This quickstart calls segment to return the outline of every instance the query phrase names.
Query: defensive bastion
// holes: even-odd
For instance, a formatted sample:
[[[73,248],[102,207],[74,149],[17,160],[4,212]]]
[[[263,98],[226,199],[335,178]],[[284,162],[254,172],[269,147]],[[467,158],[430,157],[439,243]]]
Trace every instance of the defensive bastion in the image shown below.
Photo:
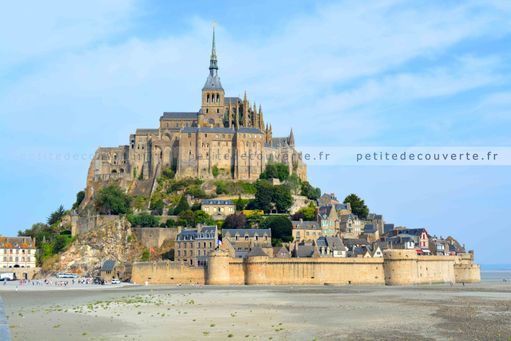
[[[338,285],[360,284],[383,285],[413,285],[418,284],[476,282],[480,282],[480,270],[478,265],[473,263],[473,254],[466,254],[459,256],[418,256],[414,250],[385,250],[383,258],[272,258],[264,256],[249,257],[244,259],[231,257],[224,251],[218,250],[209,254],[208,268],[194,268],[175,262],[166,261],[158,262],[142,262],[133,264],[132,282],[154,284],[195,284],[218,285],[323,285],[327,284]]]

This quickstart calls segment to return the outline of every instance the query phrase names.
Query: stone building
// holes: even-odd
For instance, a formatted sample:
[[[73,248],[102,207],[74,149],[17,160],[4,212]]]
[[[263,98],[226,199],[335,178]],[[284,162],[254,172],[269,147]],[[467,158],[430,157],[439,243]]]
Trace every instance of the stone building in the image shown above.
[[[271,243],[271,229],[222,229],[222,247],[228,251],[233,257],[245,257],[254,247],[259,247],[268,255],[272,255],[273,251]]]
[[[217,228],[216,226],[198,226],[197,229],[187,229],[183,230],[177,235],[176,239],[175,260],[190,266],[202,267],[207,265],[207,257],[209,252],[215,249],[218,243]]]
[[[315,221],[304,221],[302,218],[298,221],[292,221],[292,231],[293,241],[296,242],[311,241],[316,240],[323,235],[323,231],[320,226],[319,222]]]
[[[236,213],[236,205],[230,200],[209,199],[205,199],[201,201],[201,209],[205,212],[209,214],[212,218],[216,220],[220,220],[224,219],[229,215]]]
[[[28,236],[16,237],[4,237],[0,236],[0,269],[11,268],[36,268],[36,249],[35,240]]]
[[[306,181],[306,166],[295,147],[295,141],[293,131],[287,137],[273,137],[272,126],[265,122],[261,106],[249,102],[246,93],[243,98],[226,96],[219,76],[214,31],[208,76],[202,89],[200,107],[197,111],[187,112],[164,112],[160,119],[160,127],[153,129],[138,129],[129,138],[129,144],[116,147],[102,147],[97,150],[89,168],[87,180],[87,194],[85,203],[94,195],[95,184],[114,179],[119,180],[127,189],[129,182],[135,179],[139,180],[132,190],[136,193],[148,193],[162,169],[172,168],[177,178],[191,177],[206,179],[219,178],[256,181],[269,161],[280,162],[288,165],[290,172]]]

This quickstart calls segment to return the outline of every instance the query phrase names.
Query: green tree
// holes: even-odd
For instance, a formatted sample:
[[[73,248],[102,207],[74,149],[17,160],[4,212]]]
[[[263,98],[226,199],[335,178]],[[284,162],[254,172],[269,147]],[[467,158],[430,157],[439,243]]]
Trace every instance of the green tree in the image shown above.
[[[147,199],[145,196],[139,195],[134,198],[133,203],[132,203],[134,208],[139,210],[143,210],[147,208]]]
[[[360,218],[362,219],[366,219],[368,215],[369,211],[368,207],[365,204],[364,200],[359,197],[355,194],[350,194],[344,199],[343,203],[350,203],[352,212]]]
[[[241,194],[235,202],[236,207],[236,211],[240,211],[244,210],[247,205],[249,201],[248,199],[242,199],[241,196]]]
[[[57,254],[65,250],[71,239],[71,237],[67,235],[57,235],[53,243],[53,248],[52,252],[53,254]]]
[[[183,196],[181,196],[180,200],[175,208],[174,207],[173,214],[175,215],[179,215],[181,212],[186,211],[190,209],[190,207],[186,198],[184,194]]]
[[[179,213],[178,218],[178,224],[181,225],[191,227],[195,226],[194,225],[195,217],[194,212],[189,209]]]
[[[76,200],[72,207],[72,209],[77,209],[83,201],[85,197],[85,192],[83,191],[79,191],[76,195]]]
[[[283,213],[287,212],[292,205],[293,203],[293,199],[288,185],[280,185],[280,186],[276,186],[274,189],[273,198],[272,202],[273,201],[278,212],[282,212]]]
[[[292,224],[287,216],[275,215],[276,216],[271,216],[266,219],[261,225],[262,228],[270,228],[272,233],[272,239],[280,240],[285,242],[292,241]]]
[[[312,187],[308,181],[303,181],[302,186],[301,195],[306,196],[308,199],[313,200],[318,200],[321,195],[321,190],[318,188],[314,188],[313,185]]]
[[[154,215],[161,215],[163,214],[164,204],[163,200],[160,198],[157,199],[151,202],[150,209]]]
[[[255,207],[266,212],[268,212],[271,210],[272,206],[273,195],[274,189],[272,185],[269,181],[265,180],[258,180],[256,183],[256,190],[254,202]]]
[[[212,168],[212,175],[216,178],[219,174],[219,169],[215,164]]]
[[[110,185],[101,189],[98,193],[95,203],[96,208],[100,213],[105,214],[111,214],[115,215],[124,214],[128,213],[130,206],[130,197],[117,185]]]
[[[155,227],[159,226],[159,221],[158,217],[145,213],[141,213],[143,214],[136,215],[132,214],[128,215],[128,220],[133,226],[140,227]]]
[[[194,211],[194,225],[199,224],[210,225],[214,225],[215,223],[214,221],[209,214],[202,210],[196,210],[198,211]]]
[[[273,162],[267,164],[264,171],[260,174],[260,179],[269,179],[276,178],[282,181],[286,180],[289,176],[289,170],[288,166],[282,163],[273,163]]]
[[[53,225],[56,223],[60,222],[63,217],[65,214],[66,213],[64,208],[61,204],[58,209],[50,214],[50,215],[47,220],[48,225]]]
[[[290,188],[291,192],[294,194],[300,194],[301,188],[301,181],[297,175],[295,174],[290,174],[288,178],[286,182],[286,183]]]
[[[312,201],[307,207],[304,207],[298,210],[292,217],[293,220],[298,220],[302,219],[306,221],[315,221],[317,217],[316,211],[316,207]]]
[[[142,261],[146,262],[150,260],[150,253],[148,249],[146,248],[144,248],[141,258]]]
[[[259,226],[264,220],[264,219],[263,215],[256,213],[252,213],[254,214],[250,214],[247,218],[247,223],[249,227],[259,227]]]
[[[217,195],[224,194],[228,193],[228,189],[226,184],[225,181],[219,180],[220,181],[216,181],[216,193],[219,194]]]
[[[162,174],[163,178],[168,179],[173,179],[175,177],[175,173],[173,169],[171,168],[165,168],[162,172]]]
[[[244,214],[240,213],[236,213],[228,216],[226,218],[222,227],[222,228],[229,229],[234,229],[243,228],[247,227],[247,218]]]

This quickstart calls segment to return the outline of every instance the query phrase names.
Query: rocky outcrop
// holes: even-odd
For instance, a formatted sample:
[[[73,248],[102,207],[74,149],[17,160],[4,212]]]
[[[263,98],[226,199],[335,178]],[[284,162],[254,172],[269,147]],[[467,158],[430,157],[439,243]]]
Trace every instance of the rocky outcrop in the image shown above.
[[[54,264],[50,267],[51,271],[59,271],[72,272],[84,275],[95,275],[98,273],[102,263],[108,259],[112,259],[122,263],[134,261],[140,259],[144,247],[137,241],[132,234],[130,223],[124,217],[104,216],[105,219],[97,219],[97,227],[86,232],[78,235],[69,248],[63,253],[59,257]]]

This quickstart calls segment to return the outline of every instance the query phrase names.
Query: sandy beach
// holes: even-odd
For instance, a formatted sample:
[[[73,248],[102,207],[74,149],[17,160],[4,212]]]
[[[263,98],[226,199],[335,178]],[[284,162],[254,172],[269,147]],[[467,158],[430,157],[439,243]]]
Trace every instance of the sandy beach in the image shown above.
[[[508,340],[511,336],[511,273],[494,273],[478,284],[467,284],[400,287],[365,286],[269,287],[139,286],[62,288],[26,287],[15,290],[12,284],[0,288],[12,340],[274,340]]]

